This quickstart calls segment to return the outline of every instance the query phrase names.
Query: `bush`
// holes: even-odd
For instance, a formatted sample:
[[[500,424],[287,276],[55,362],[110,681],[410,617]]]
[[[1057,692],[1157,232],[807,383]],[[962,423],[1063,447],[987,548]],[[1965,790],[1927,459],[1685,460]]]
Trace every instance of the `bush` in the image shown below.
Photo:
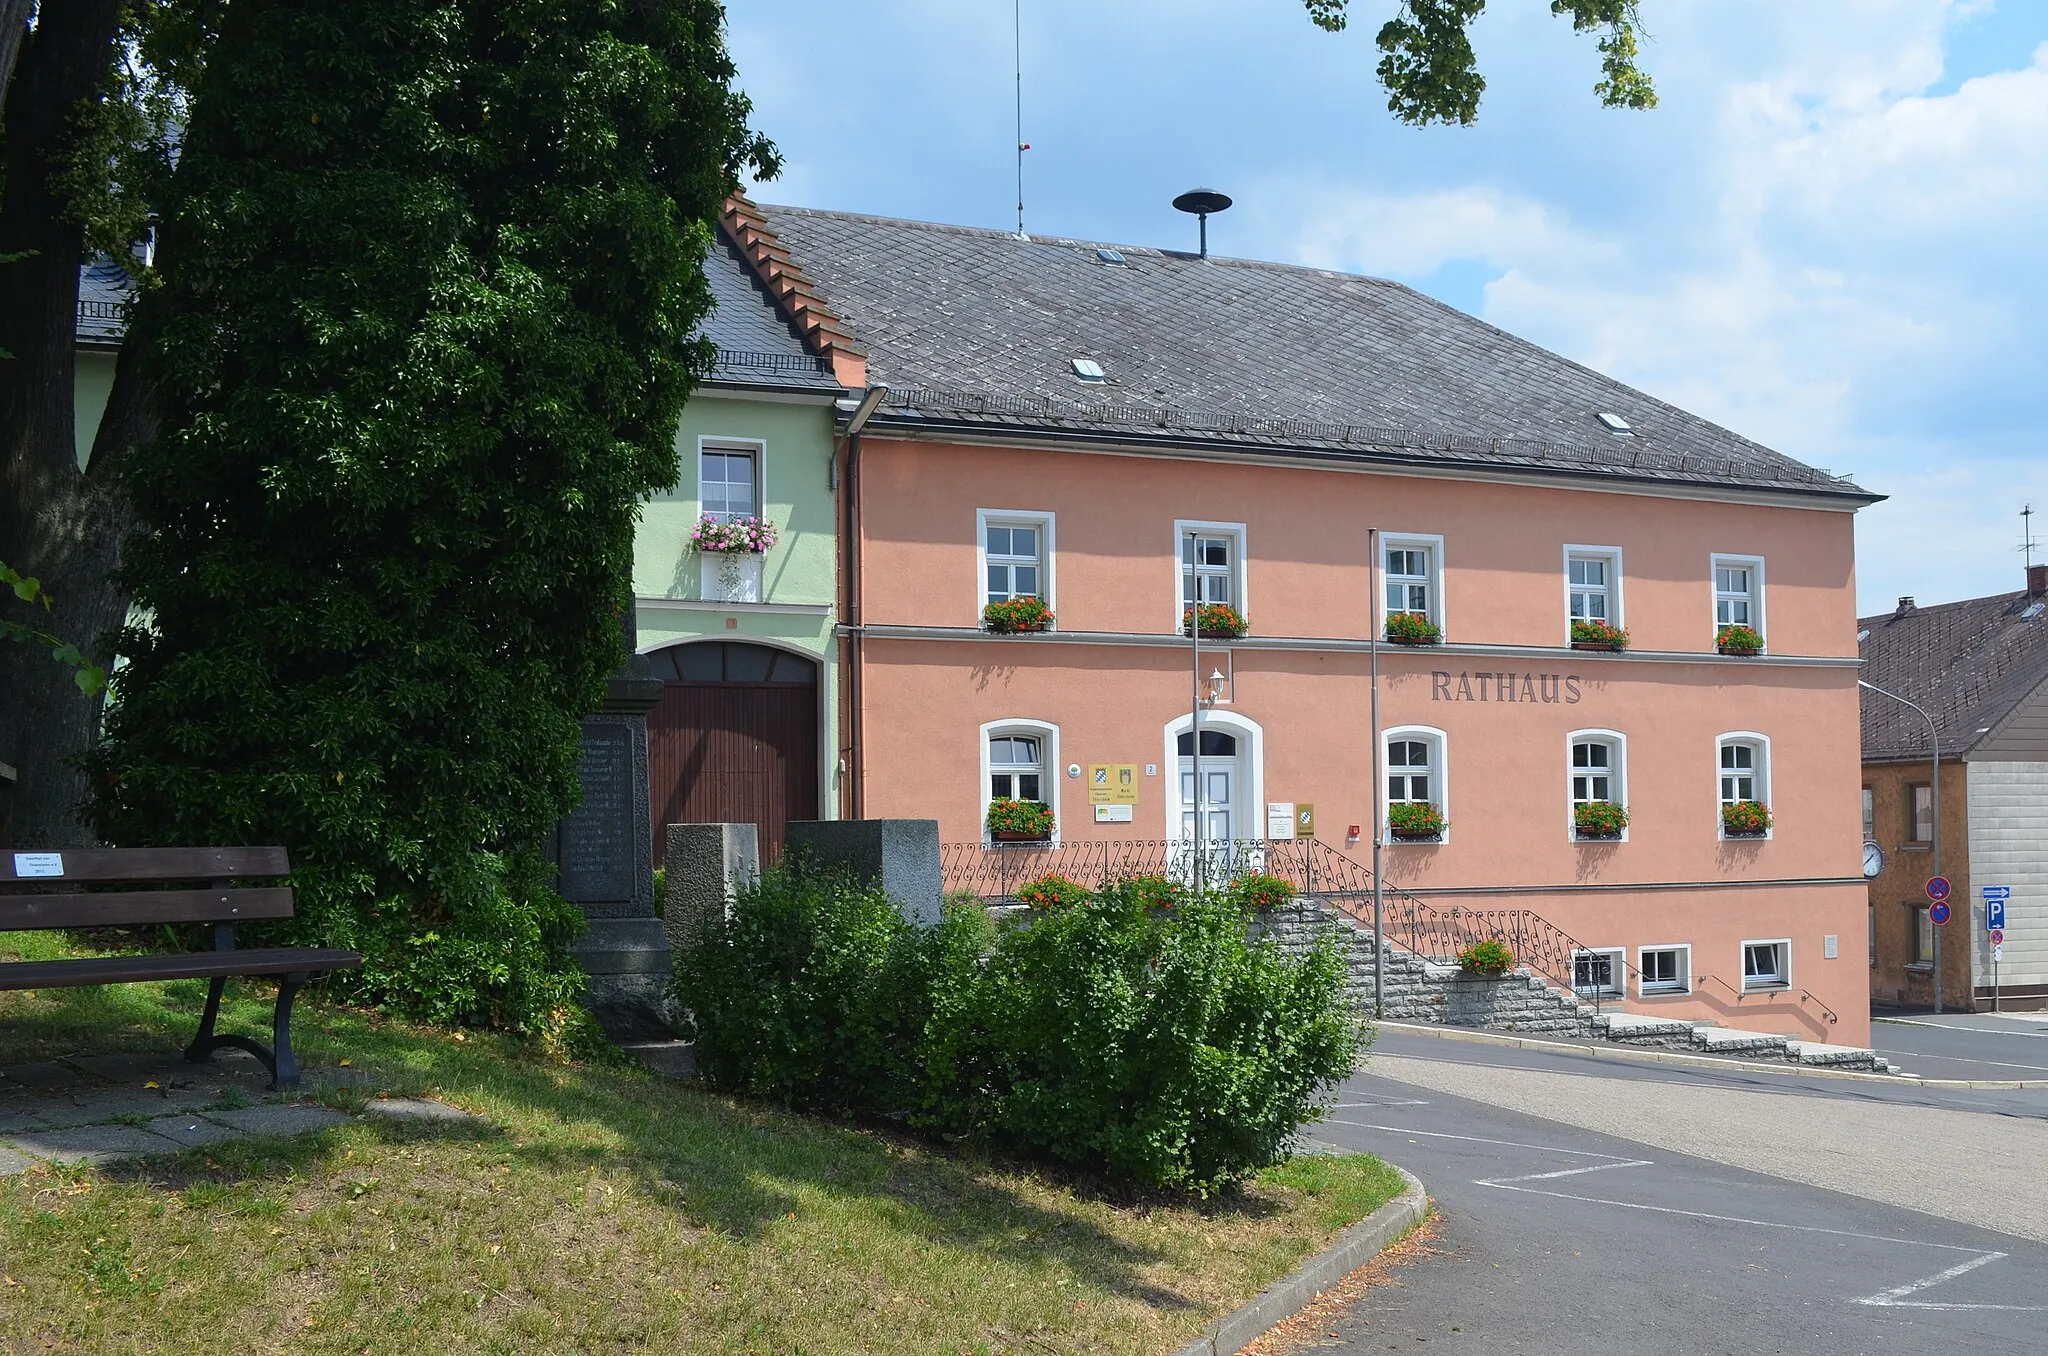
[[[998,1079],[984,1124],[1005,1141],[1040,1155],[1150,1188],[1209,1194],[1281,1159],[1298,1127],[1318,1117],[1321,1097],[1355,1067],[1362,1031],[1343,1005],[1344,964],[1332,940],[1321,940],[1301,960],[1288,960],[1269,942],[1250,942],[1241,910],[1206,899],[1187,899],[1171,919],[1149,912],[1136,890],[1122,886],[1003,936],[988,966],[983,1010]]]
[[[1161,875],[1144,875],[1131,878],[1124,884],[1140,905],[1148,910],[1167,911],[1177,908],[1188,893],[1186,887],[1169,877]]]
[[[1038,802],[1005,798],[991,800],[986,816],[986,825],[991,834],[1019,834],[1048,839],[1055,825],[1054,816],[1048,807]]]
[[[1226,898],[1237,907],[1248,912],[1263,912],[1286,906],[1296,893],[1292,882],[1280,877],[1255,873],[1247,873],[1231,881],[1225,891]]]
[[[1038,910],[1050,910],[1081,903],[1091,898],[1091,892],[1085,887],[1059,873],[1050,873],[1018,888],[1014,895],[1020,902]]]
[[[1497,939],[1487,939],[1468,945],[1458,953],[1457,962],[1462,969],[1482,975],[1493,976],[1505,975],[1515,964],[1513,953],[1505,943]]]
[[[886,1044],[894,983],[904,977],[890,971],[911,959],[897,954],[908,928],[894,903],[877,887],[861,888],[842,878],[776,867],[744,889],[726,914],[712,912],[696,920],[677,961],[679,1003],[689,1011],[700,1073],[711,1085],[794,1107],[848,1111],[870,1106],[896,1081],[895,1054]]]
[[[1385,638],[1392,643],[1417,645],[1438,643],[1442,636],[1441,628],[1419,612],[1394,612],[1387,617],[1385,627]]]
[[[1298,960],[1248,938],[1245,912],[1225,902],[1183,899],[1173,917],[1158,912],[1161,880],[1117,884],[998,933],[979,904],[951,904],[935,927],[908,924],[880,891],[779,869],[737,899],[728,917],[707,918],[688,937],[678,965],[679,995],[691,1010],[701,1069],[709,1084],[798,1107],[891,1116],[929,1134],[976,1137],[1143,1187],[1209,1194],[1281,1159],[1297,1129],[1317,1117],[1327,1093],[1354,1069],[1364,1030],[1343,1002],[1344,966],[1333,939],[1320,941]]]

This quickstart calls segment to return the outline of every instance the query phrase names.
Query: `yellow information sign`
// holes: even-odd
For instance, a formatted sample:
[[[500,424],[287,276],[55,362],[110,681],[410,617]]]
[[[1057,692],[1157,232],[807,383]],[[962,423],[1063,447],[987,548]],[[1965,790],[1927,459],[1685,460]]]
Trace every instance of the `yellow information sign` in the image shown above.
[[[1137,788],[1137,765],[1121,764],[1098,764],[1090,766],[1088,776],[1088,800],[1091,805],[1113,804],[1122,805],[1136,804],[1138,799]]]
[[[1315,808],[1313,804],[1298,802],[1295,806],[1295,837],[1304,839],[1316,837]]]

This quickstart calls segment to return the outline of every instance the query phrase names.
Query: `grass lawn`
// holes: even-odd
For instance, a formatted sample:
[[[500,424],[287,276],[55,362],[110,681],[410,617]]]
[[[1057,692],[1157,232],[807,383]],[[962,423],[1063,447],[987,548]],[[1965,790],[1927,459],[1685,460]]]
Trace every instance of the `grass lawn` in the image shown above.
[[[295,1140],[254,1140],[106,1169],[43,1169],[0,1181],[0,1352],[584,1353],[651,1350],[786,1353],[1169,1352],[1399,1191],[1400,1178],[1376,1159],[1304,1158],[1279,1167],[1241,1195],[1203,1205],[1127,1202],[1052,1172],[733,1101],[630,1068],[548,1061],[514,1040],[430,1031],[315,1002],[302,1002],[296,1024],[302,1059],[313,1076],[345,1059],[379,1091],[435,1095],[486,1118],[483,1126],[410,1125],[372,1116]],[[205,986],[194,982],[0,994],[0,1068],[66,1054],[176,1049],[195,1023]],[[246,986],[233,1006],[234,1029],[267,1030],[268,986]],[[34,958],[65,954],[53,936],[9,933],[0,946]]]

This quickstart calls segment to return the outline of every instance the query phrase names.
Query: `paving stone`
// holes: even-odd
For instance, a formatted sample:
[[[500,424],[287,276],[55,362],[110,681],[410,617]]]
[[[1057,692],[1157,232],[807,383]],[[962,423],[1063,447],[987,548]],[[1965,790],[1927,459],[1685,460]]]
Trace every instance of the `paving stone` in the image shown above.
[[[369,1102],[366,1107],[367,1113],[399,1120],[452,1123],[480,1122],[482,1118],[442,1102],[429,1099],[397,1098],[379,1098]]]
[[[137,1053],[66,1056],[61,1063],[84,1074],[121,1085],[137,1085],[151,1079],[161,1079],[182,1068],[188,1077],[192,1066],[185,1063],[178,1052],[154,1051],[146,1053]]]
[[[197,1115],[161,1116],[151,1121],[148,1128],[152,1132],[185,1146],[201,1146],[242,1137],[241,1132]]]
[[[41,1062],[10,1067],[0,1071],[0,1087],[10,1091],[19,1088],[33,1090],[58,1088],[78,1084],[83,1081],[77,1071],[56,1062]]]
[[[139,1128],[123,1125],[92,1125],[44,1132],[33,1132],[11,1136],[5,1146],[38,1157],[65,1163],[98,1163],[171,1151],[177,1147],[174,1142]]]
[[[270,1105],[230,1111],[209,1112],[209,1118],[247,1134],[287,1136],[301,1134],[346,1123],[349,1118],[344,1114],[316,1106],[298,1105]]]
[[[32,1160],[4,1146],[0,1146],[0,1178],[16,1175],[26,1172],[32,1164]]]

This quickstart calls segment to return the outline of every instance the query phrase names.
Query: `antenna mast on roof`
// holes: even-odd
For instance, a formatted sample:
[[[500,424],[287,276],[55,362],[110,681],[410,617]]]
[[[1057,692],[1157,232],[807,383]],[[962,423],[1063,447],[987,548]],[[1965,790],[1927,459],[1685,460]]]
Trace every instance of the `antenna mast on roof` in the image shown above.
[[[2026,567],[2031,570],[2033,563],[2032,556],[2038,545],[2031,536],[2031,519],[2033,515],[2030,504],[2023,506],[2021,514],[2023,521],[2023,541],[2019,548],[2023,552]]]
[[[1013,0],[1013,51],[1015,75],[1016,125],[1017,237],[1026,240],[1024,209],[1023,165],[1024,154],[1030,147],[1022,139],[1021,91],[1021,0]]]

